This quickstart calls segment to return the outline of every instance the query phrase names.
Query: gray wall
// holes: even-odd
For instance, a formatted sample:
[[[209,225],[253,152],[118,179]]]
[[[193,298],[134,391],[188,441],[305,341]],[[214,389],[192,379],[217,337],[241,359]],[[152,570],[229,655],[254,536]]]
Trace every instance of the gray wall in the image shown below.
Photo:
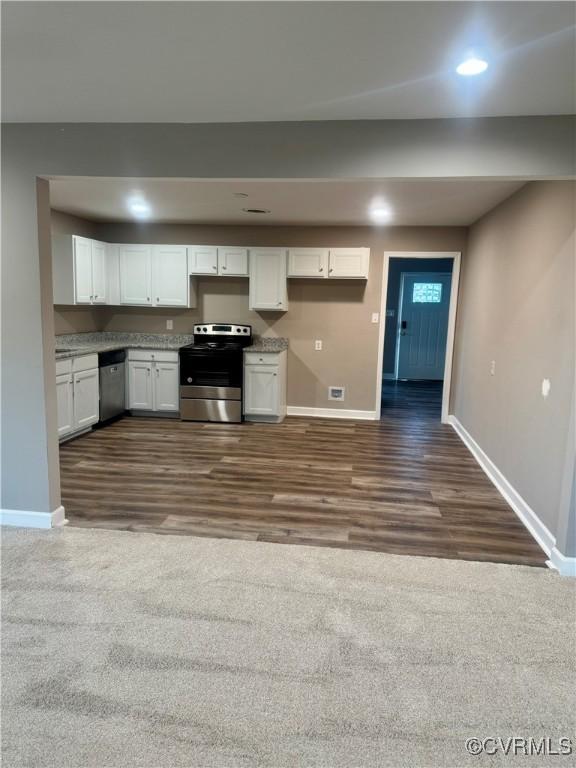
[[[218,178],[333,178],[529,177],[555,178],[575,175],[574,119],[567,117],[455,119],[451,120],[176,125],[92,124],[4,124],[2,134],[3,173],[2,178],[2,508],[49,512],[59,495],[57,461],[51,460],[57,446],[52,424],[55,407],[54,320],[52,303],[45,300],[46,270],[40,264],[51,260],[50,245],[38,239],[38,207],[48,209],[48,200],[36,198],[36,177],[52,175]]]
[[[574,463],[573,414],[575,355],[575,184],[571,182],[542,182],[528,184],[471,227],[462,271],[453,392],[453,413],[554,535],[559,536],[561,527],[568,531],[565,508],[570,502]],[[542,379],[551,379],[551,391],[547,400],[541,396]],[[496,361],[496,374],[490,375],[490,361]]]
[[[401,273],[413,272],[424,273],[444,272],[452,273],[453,259],[429,259],[391,258],[389,264],[386,309],[394,311],[394,317],[386,317],[383,360],[383,374],[395,374],[395,360],[398,335],[398,316],[400,296]],[[436,249],[423,248],[420,250],[434,250]],[[463,251],[463,245],[456,250]]]

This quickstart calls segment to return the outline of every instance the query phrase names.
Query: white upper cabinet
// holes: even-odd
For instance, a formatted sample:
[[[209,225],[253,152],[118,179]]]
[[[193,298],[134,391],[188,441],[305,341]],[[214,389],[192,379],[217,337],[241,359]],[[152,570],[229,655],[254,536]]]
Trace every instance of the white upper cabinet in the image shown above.
[[[189,279],[187,265],[187,246],[172,245],[157,245],[153,247],[152,262],[152,276],[153,294],[152,298],[154,305],[170,307],[188,307]]]
[[[80,304],[91,304],[93,295],[92,282],[92,241],[86,238],[73,237],[74,259],[74,277],[75,303]]]
[[[92,281],[92,303],[97,304],[106,304],[108,297],[107,262],[107,247],[105,243],[96,241],[92,241],[92,257],[91,261]]]
[[[324,278],[328,277],[328,249],[316,248],[297,248],[288,250],[288,277],[301,277]]]
[[[334,248],[329,250],[329,261],[328,278],[334,278],[367,279],[369,270],[370,250],[367,248]]]
[[[218,247],[218,274],[225,276],[248,276],[248,249],[235,247]]]
[[[130,305],[152,305],[152,247],[148,245],[119,245],[120,282],[120,303]]]
[[[250,250],[249,259],[249,272],[250,276],[249,289],[249,307],[253,310],[286,311],[288,307],[287,288],[287,255],[285,249],[271,249],[261,248]]]
[[[188,246],[188,269],[190,275],[218,275],[218,249],[213,246]]]

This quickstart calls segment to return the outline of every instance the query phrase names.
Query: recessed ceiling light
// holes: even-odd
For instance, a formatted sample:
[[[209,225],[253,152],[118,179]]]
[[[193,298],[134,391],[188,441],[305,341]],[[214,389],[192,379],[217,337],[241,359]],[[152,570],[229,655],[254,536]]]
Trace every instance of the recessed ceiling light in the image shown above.
[[[389,222],[392,218],[392,211],[390,207],[386,205],[374,205],[370,208],[369,213],[370,217],[374,223],[379,224],[385,224]]]
[[[482,59],[474,57],[469,57],[457,66],[456,71],[459,75],[466,76],[474,76],[483,73],[488,67],[488,63]]]
[[[268,209],[250,208],[243,208],[242,211],[247,213],[254,214],[268,214],[272,212]]]
[[[132,199],[128,201],[128,208],[133,215],[137,217],[144,218],[150,214],[151,210],[149,204],[145,200],[139,199]]]

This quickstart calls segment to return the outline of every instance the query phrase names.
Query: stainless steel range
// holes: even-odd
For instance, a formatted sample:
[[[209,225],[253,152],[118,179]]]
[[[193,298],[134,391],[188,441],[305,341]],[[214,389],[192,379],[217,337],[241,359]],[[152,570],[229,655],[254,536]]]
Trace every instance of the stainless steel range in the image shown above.
[[[251,326],[224,324],[205,324],[194,326],[194,343],[180,349],[180,414],[182,420],[193,421],[242,422],[243,358],[243,349],[252,343]]]

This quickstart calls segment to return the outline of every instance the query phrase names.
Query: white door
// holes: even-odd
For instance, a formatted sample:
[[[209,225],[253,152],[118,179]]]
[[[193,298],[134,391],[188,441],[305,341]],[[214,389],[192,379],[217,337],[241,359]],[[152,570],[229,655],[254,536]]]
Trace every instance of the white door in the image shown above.
[[[128,408],[139,410],[153,410],[152,362],[137,362],[131,361],[128,365]]]
[[[99,418],[99,372],[97,368],[79,372],[74,374],[74,426],[76,430],[98,422]]]
[[[398,317],[399,321],[397,352],[397,378],[404,379],[443,380],[451,286],[451,273],[403,273],[401,280],[401,291]]]
[[[154,365],[153,378],[154,376],[154,410],[161,411],[179,411],[179,368],[178,363],[162,363],[156,362]]]
[[[218,271],[218,265],[217,248],[210,246],[188,246],[188,262],[189,274],[194,275],[209,275],[207,274],[217,275]]]
[[[92,302],[96,304],[107,304],[107,244],[96,241],[92,241],[92,291],[93,297]]]
[[[344,278],[367,279],[369,268],[369,249],[365,248],[336,248],[329,251],[329,267],[328,276],[331,278]]]
[[[279,389],[278,366],[256,365],[246,365],[245,370],[245,414],[276,416],[279,412]]]
[[[186,307],[188,303],[188,286],[189,278],[187,266],[187,246],[165,246],[161,245],[153,247],[152,273],[153,297],[153,303],[158,306],[179,307]]]
[[[311,249],[299,248],[297,249],[290,249],[288,253],[288,277],[305,277],[324,278],[328,276],[328,249]]]
[[[246,248],[220,247],[218,250],[218,274],[225,276],[248,276],[248,251]]]
[[[251,309],[284,311],[288,309],[287,292],[287,258],[285,249],[255,249],[250,251],[250,267],[249,304]]]
[[[58,436],[61,437],[74,430],[73,394],[73,383],[71,373],[60,375],[56,377],[57,411]]]
[[[91,304],[93,295],[92,282],[92,240],[75,236],[73,237],[74,247],[74,270],[75,292],[75,303],[80,304]]]
[[[119,249],[120,271],[120,304],[137,305],[152,305],[151,280],[151,246],[143,245],[121,245]]]

